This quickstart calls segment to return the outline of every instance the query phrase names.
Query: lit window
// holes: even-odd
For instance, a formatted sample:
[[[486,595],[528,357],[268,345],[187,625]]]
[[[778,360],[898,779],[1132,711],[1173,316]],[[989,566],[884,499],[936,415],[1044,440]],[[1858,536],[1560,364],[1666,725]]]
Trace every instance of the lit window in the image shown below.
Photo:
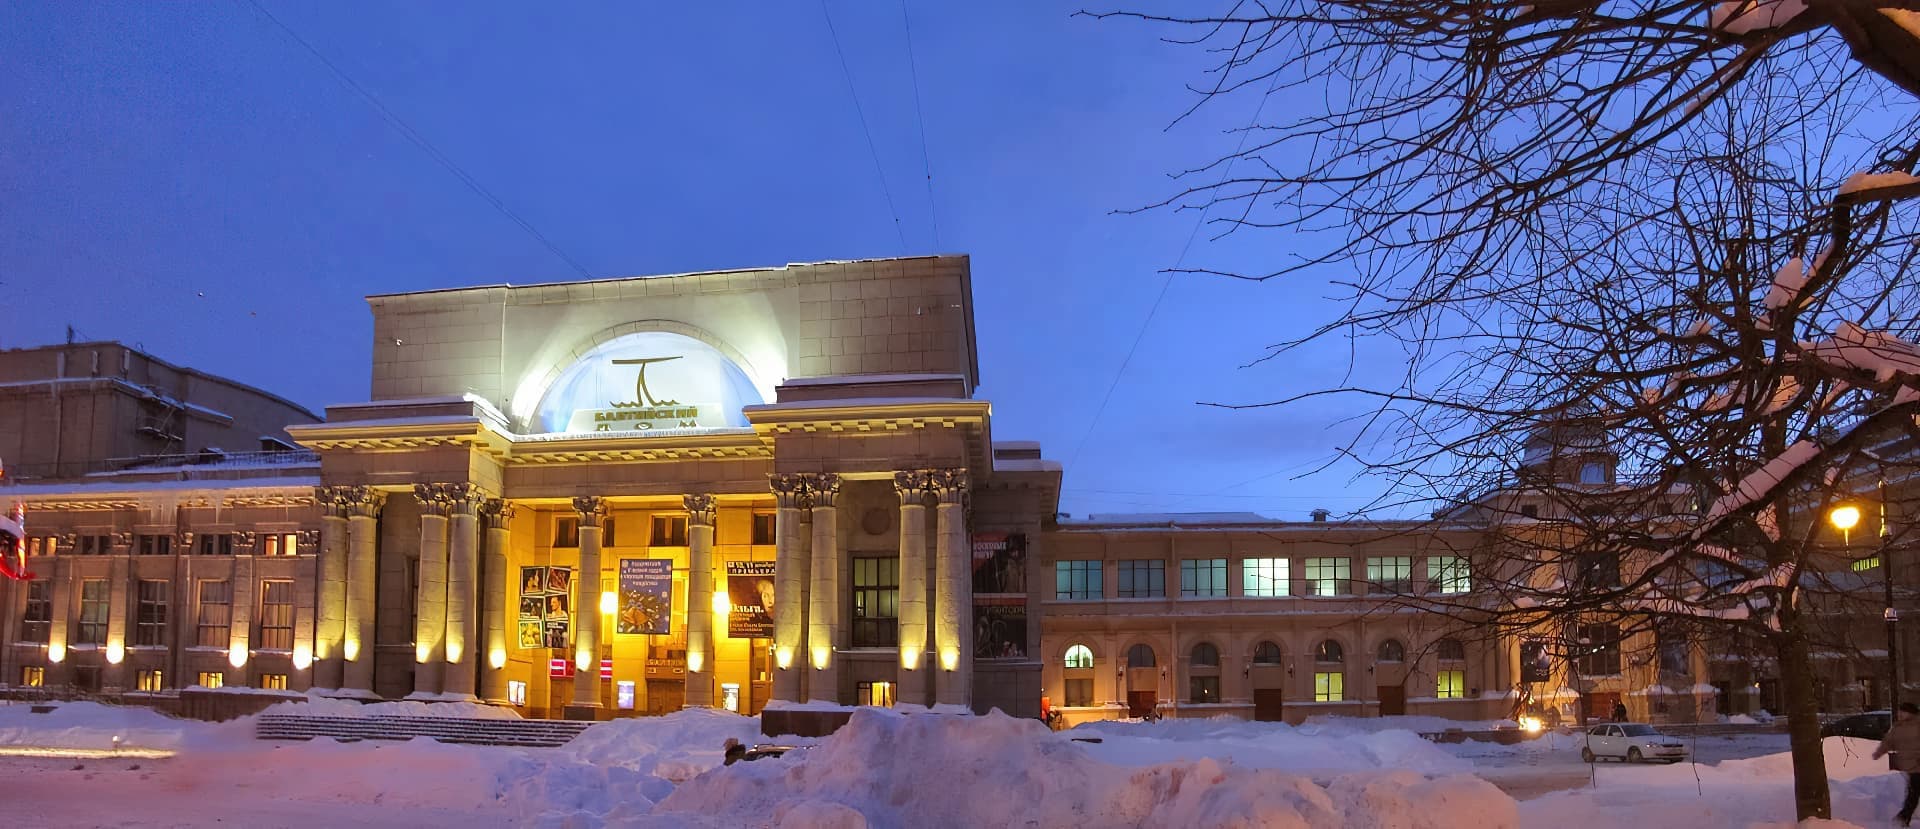
[[[1442,594],[1452,594],[1465,593],[1471,591],[1471,576],[1467,558],[1458,556],[1435,556],[1428,559],[1429,589]]]
[[[1102,581],[1102,562],[1095,560],[1056,561],[1056,599],[1087,600],[1103,598]]]
[[[216,689],[224,687],[224,672],[199,672],[196,680],[196,684],[203,688],[212,689]]]
[[[1118,598],[1157,598],[1164,597],[1165,561],[1156,559],[1149,560],[1125,560],[1118,562]]]
[[[40,666],[25,666],[22,670],[22,685],[26,687],[44,687],[45,679],[45,668]]]
[[[110,603],[110,588],[105,579],[88,579],[81,582],[81,607],[80,620],[76,634],[73,640],[74,644],[105,645]]]
[[[287,690],[287,674],[261,674],[258,678],[258,688],[269,690]]]
[[[1411,591],[1411,557],[1401,556],[1392,557],[1368,557],[1367,562],[1367,579],[1374,593],[1404,594]]]
[[[740,702],[740,685],[736,683],[721,683],[722,706],[724,710],[738,713]]]
[[[629,680],[616,681],[616,705],[619,710],[632,710],[636,709],[637,686],[635,681]]]
[[[1855,572],[1866,572],[1880,567],[1880,557],[1875,555],[1856,560],[1851,563],[1851,569]]]
[[[655,515],[652,519],[650,546],[659,547],[688,547],[687,517],[683,515]]]
[[[137,583],[136,621],[134,642],[135,646],[166,646],[166,632],[168,624],[168,604],[169,582],[165,580],[143,580]]]
[[[204,580],[199,582],[199,591],[196,644],[201,647],[227,648],[230,643],[231,595],[231,582],[224,580]]]
[[[43,579],[28,582],[24,621],[20,641],[32,643],[46,643],[50,640],[51,618],[51,586],[48,580]]]
[[[1344,699],[1344,672],[1316,672],[1314,676],[1315,688],[1315,702],[1321,702],[1340,701]]]
[[[1600,676],[1617,675],[1621,673],[1620,633],[1618,627],[1610,624],[1583,624],[1578,627],[1578,634],[1576,643],[1577,665],[1580,674],[1584,676]]]
[[[509,680],[508,685],[508,696],[510,704],[516,706],[525,706],[527,699],[527,682],[518,680]]]
[[[1066,651],[1065,660],[1065,669],[1084,669],[1093,667],[1093,655],[1088,647],[1081,645],[1073,645]]]
[[[1461,670],[1439,670],[1437,674],[1437,691],[1436,696],[1440,699],[1461,699],[1465,697],[1465,672]]]
[[[291,650],[293,646],[294,614],[294,601],[293,582],[289,580],[269,580],[261,582],[261,603],[258,648],[266,650]]]
[[[858,682],[858,704],[862,706],[893,707],[895,698],[893,682],[880,681]]]
[[[273,533],[262,535],[259,550],[260,554],[269,557],[294,556],[298,554],[297,533]]]
[[[1251,597],[1282,597],[1290,594],[1289,560],[1285,558],[1251,558],[1243,560],[1243,595]]]
[[[1181,564],[1181,596],[1186,597],[1224,597],[1228,595],[1227,586],[1227,559],[1217,558],[1215,559],[1183,560]]]
[[[1344,557],[1334,558],[1309,558],[1304,560],[1304,574],[1309,595],[1324,596],[1346,595],[1351,577],[1350,560]]]
[[[137,683],[137,690],[144,692],[157,692],[164,689],[162,670],[139,670],[136,677]]]

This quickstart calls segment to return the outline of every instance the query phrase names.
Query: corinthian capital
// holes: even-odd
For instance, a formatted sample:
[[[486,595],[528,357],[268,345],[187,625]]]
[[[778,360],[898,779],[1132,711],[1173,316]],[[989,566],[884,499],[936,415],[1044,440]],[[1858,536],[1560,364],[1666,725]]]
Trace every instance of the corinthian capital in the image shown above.
[[[325,517],[346,518],[351,515],[352,493],[356,488],[347,486],[315,486],[314,496]]]
[[[452,507],[452,500],[445,484],[416,484],[414,488],[415,497],[420,505],[423,515],[446,516]]]
[[[608,506],[605,499],[599,496],[578,496],[573,498],[573,505],[580,518],[580,527],[599,527],[608,513]]]
[[[505,529],[509,526],[515,510],[512,504],[502,499],[490,499],[483,502],[479,507],[479,512],[488,529]]]
[[[894,477],[894,487],[903,505],[921,505],[924,501],[931,483],[931,473],[926,470],[913,470],[909,471],[896,471]]]
[[[940,504],[957,504],[962,502],[969,487],[969,478],[966,469],[941,469],[930,472],[930,488]]]
[[[450,514],[458,515],[473,515],[487,496],[477,485],[468,483],[441,484],[442,497],[446,500]]]
[[[689,524],[693,525],[710,527],[714,525],[716,517],[716,506],[713,496],[709,494],[688,494],[683,497],[683,503],[689,515]]]
[[[367,487],[334,487],[348,517],[356,517],[377,518],[386,501],[386,493]]]
[[[836,473],[816,473],[804,476],[808,493],[811,499],[812,507],[817,509],[834,507],[834,502],[840,487],[840,479]]]
[[[804,509],[806,505],[807,490],[805,476],[797,474],[774,474],[769,476],[769,483],[779,508]]]

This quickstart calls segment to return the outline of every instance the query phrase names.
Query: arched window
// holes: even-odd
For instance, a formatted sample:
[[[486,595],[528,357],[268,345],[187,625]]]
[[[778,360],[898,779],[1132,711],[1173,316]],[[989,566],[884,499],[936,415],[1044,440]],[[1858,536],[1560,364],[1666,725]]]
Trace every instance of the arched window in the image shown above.
[[[1154,653],[1150,646],[1143,644],[1136,644],[1129,649],[1127,653],[1128,668],[1150,668],[1156,665]]]
[[[1466,657],[1463,644],[1457,640],[1449,638],[1440,640],[1436,647],[1438,659],[1442,661],[1464,661]]]
[[[1071,669],[1093,668],[1093,655],[1090,649],[1083,645],[1073,645],[1067,649],[1065,657],[1065,668]]]
[[[1191,653],[1190,664],[1195,667],[1218,667],[1220,662],[1218,649],[1214,645],[1203,642],[1194,646]]]
[[[1271,641],[1262,641],[1256,647],[1252,656],[1252,664],[1257,665],[1280,665],[1283,660],[1281,648],[1275,643]]]
[[[1381,662],[1389,662],[1394,663],[1403,662],[1405,658],[1405,649],[1401,642],[1395,639],[1387,639],[1380,644],[1377,653],[1377,660]]]
[[[1344,651],[1340,644],[1332,640],[1323,640],[1316,649],[1315,661],[1321,663],[1340,663],[1344,661]]]

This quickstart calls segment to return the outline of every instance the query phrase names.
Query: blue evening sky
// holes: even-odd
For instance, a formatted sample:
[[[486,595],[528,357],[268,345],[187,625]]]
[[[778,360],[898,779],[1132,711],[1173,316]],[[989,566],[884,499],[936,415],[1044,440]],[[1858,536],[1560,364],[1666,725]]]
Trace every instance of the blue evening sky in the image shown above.
[[[1311,508],[1354,509],[1374,488],[1344,467],[1295,480],[1338,445],[1347,403],[1235,412],[1198,406],[1199,401],[1259,401],[1340,382],[1348,364],[1337,348],[1242,369],[1240,365],[1327,314],[1325,281],[1260,284],[1178,277],[1140,333],[1196,224],[1194,213],[1113,214],[1167,193],[1167,173],[1231,150],[1257,103],[1250,96],[1169,129],[1208,56],[1162,43],[1146,27],[1070,16],[1077,6],[1022,2],[911,5],[912,44],[925,128],[924,151],[900,3],[828,2],[875,151],[871,151],[821,4],[262,3],[270,11],[589,273],[606,277],[940,252],[971,254],[984,398],[994,401],[996,439],[1032,439],[1068,467],[1062,509],[1072,513],[1166,510],[1250,510],[1301,520]],[[84,338],[125,340],[169,360],[274,390],[314,409],[368,397],[371,326],[364,295],[504,282],[522,284],[579,279],[575,270],[457,179],[247,1],[190,3],[0,3],[0,316],[0,348],[59,342],[70,323]],[[1284,234],[1209,242],[1203,229],[1185,264],[1260,270],[1294,251]]]

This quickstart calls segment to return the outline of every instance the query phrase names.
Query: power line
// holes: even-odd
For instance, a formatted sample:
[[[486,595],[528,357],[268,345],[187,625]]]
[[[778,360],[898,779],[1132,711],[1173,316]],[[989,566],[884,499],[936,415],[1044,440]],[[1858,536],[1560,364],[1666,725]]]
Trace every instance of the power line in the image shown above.
[[[910,250],[906,242],[898,211],[890,191],[885,174],[852,77],[851,72],[825,0],[820,0],[820,5],[845,77],[858,119],[864,133],[898,238],[902,246],[903,253]]]
[[[377,96],[356,81],[297,32],[266,9],[256,0],[244,0],[330,70],[338,80],[369,103],[390,125],[427,154],[495,209],[569,266],[584,279],[595,278],[589,271],[505,204],[384,104]]]
[[[909,13],[906,0],[901,0],[901,8],[905,29],[910,71],[913,87],[916,112],[923,152],[923,167],[935,253],[939,252],[941,248],[936,204],[933,191],[927,136],[917,73],[917,62],[914,52]]]

